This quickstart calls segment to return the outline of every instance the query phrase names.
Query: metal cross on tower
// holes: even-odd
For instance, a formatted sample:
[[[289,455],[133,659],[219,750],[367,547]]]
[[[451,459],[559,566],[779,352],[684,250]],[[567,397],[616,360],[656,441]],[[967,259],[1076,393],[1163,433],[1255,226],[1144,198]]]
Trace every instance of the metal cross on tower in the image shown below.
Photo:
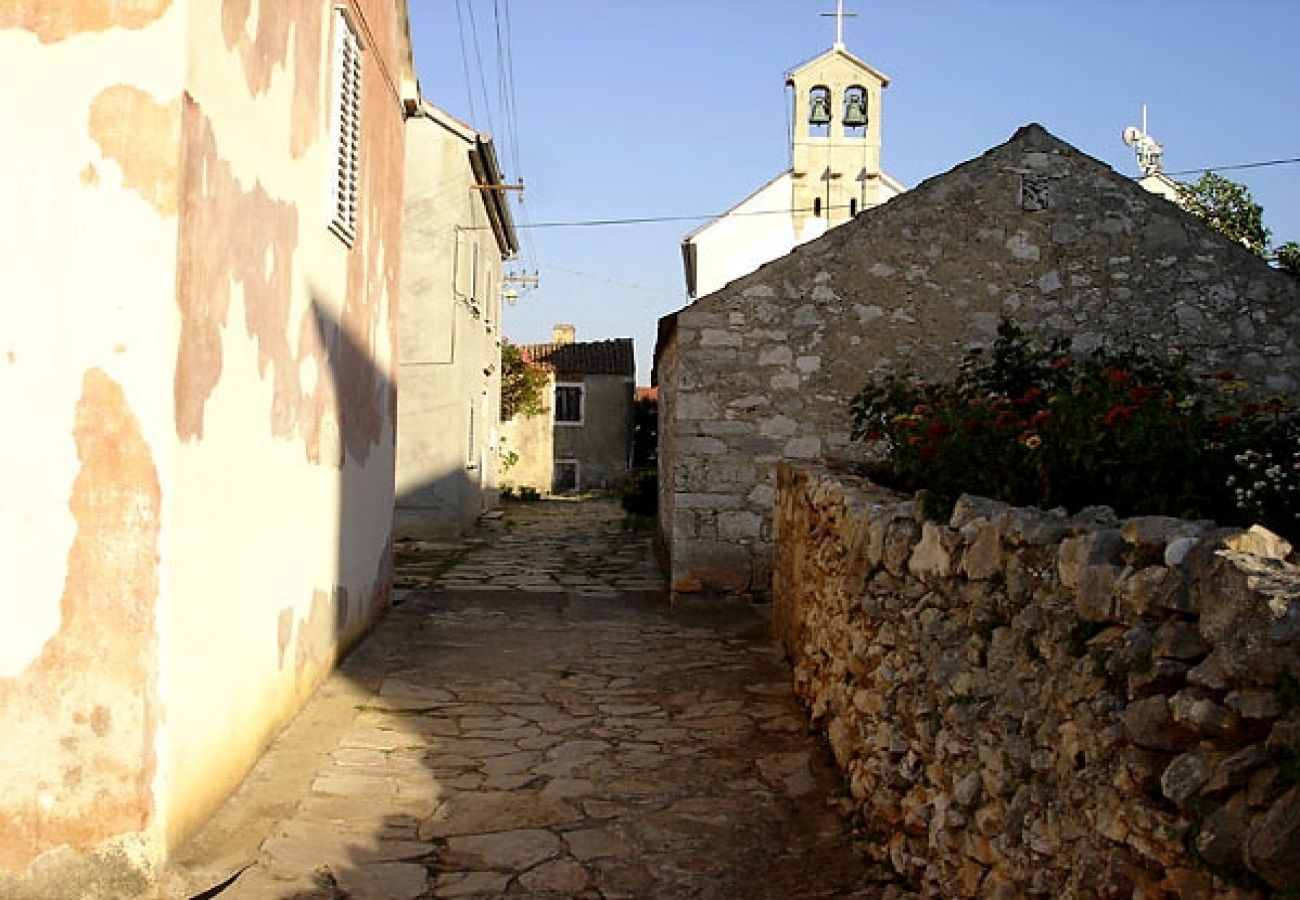
[[[836,39],[835,46],[838,48],[844,48],[843,33],[843,20],[846,18],[853,18],[858,16],[856,14],[844,12],[844,0],[837,0],[837,11],[833,13],[822,13],[821,16],[826,17],[835,17],[837,21],[836,24]]]

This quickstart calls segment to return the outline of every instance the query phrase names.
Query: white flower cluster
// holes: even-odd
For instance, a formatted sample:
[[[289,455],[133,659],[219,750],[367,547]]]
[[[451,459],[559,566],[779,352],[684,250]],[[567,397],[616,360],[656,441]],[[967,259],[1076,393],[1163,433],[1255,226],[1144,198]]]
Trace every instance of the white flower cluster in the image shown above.
[[[1238,472],[1227,477],[1227,485],[1233,488],[1237,507],[1241,512],[1257,517],[1263,515],[1267,507],[1292,506],[1295,501],[1294,495],[1300,491],[1300,448],[1288,455],[1284,454],[1279,458],[1271,451],[1246,451],[1236,454],[1233,458],[1240,468]]]

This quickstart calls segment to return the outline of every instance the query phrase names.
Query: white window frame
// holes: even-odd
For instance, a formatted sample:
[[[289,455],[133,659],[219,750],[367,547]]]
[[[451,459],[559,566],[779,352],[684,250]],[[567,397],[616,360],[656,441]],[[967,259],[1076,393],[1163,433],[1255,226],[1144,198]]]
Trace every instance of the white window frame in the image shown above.
[[[335,6],[333,12],[331,111],[331,177],[329,207],[331,219],[329,228],[349,246],[356,240],[360,186],[360,175],[362,96],[362,60],[363,46],[347,6]]]
[[[585,396],[585,384],[581,382],[556,382],[555,387],[555,395],[553,399],[553,408],[556,414],[554,423],[558,426],[581,426],[585,424],[586,401]],[[579,416],[577,420],[561,420],[558,416],[560,405],[558,399],[558,393],[561,388],[576,388],[579,393]]]

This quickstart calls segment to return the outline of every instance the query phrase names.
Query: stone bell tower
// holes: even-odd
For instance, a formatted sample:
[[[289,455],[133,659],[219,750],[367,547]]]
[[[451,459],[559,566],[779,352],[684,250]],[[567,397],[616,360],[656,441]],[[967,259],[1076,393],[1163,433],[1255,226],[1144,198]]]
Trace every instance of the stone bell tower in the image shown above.
[[[790,72],[786,80],[793,97],[792,142],[792,204],[796,243],[802,243],[888,199],[893,193],[882,187],[881,152],[881,98],[890,78],[847,51],[843,42],[843,5],[841,0],[837,14],[837,40],[831,49]]]

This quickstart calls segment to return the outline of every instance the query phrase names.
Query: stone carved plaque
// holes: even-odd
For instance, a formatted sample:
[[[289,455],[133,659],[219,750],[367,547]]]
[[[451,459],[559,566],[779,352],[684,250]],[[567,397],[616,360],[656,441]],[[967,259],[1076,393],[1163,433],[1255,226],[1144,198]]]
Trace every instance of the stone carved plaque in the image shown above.
[[[1031,212],[1043,211],[1049,208],[1051,204],[1051,196],[1048,178],[1042,175],[1021,174],[1020,202],[1023,210]]]

